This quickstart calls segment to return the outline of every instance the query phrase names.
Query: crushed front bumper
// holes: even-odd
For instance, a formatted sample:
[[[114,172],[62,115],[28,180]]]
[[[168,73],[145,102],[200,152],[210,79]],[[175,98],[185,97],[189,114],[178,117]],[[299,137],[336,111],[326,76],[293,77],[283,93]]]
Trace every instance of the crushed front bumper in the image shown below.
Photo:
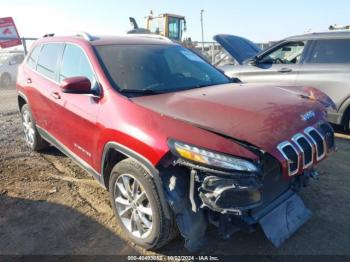
[[[198,249],[197,243],[204,240],[208,223],[217,226],[219,235],[224,239],[228,239],[233,233],[239,230],[250,232],[254,232],[257,225],[261,226],[268,239],[277,247],[278,247],[287,239],[311,217],[311,212],[305,206],[302,200],[296,192],[308,184],[309,177],[313,177],[311,171],[292,178],[288,181],[283,178],[280,171],[280,164],[276,161],[267,161],[263,176],[237,176],[221,174],[216,172],[191,168],[189,174],[187,167],[164,168],[162,174],[167,200],[175,215],[180,232],[186,240],[185,245],[189,250]]]
[[[306,208],[302,200],[296,193],[291,190],[289,190],[282,195],[263,209],[255,213],[253,210],[251,219],[252,218],[254,222],[259,223],[267,237],[277,248],[306,222],[309,220],[312,214],[310,210]]]

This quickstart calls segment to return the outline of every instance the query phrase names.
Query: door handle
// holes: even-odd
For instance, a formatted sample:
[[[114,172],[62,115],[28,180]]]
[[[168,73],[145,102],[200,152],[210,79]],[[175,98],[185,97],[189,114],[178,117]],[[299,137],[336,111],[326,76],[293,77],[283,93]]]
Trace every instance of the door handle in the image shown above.
[[[283,73],[293,72],[292,71],[292,69],[288,68],[280,68],[282,69],[278,70],[278,72]]]
[[[26,84],[32,84],[32,79],[31,78],[27,78],[26,82],[28,83]]]
[[[50,96],[51,94],[51,98],[52,97],[55,99],[61,99],[61,97],[59,93],[57,92],[51,92]]]

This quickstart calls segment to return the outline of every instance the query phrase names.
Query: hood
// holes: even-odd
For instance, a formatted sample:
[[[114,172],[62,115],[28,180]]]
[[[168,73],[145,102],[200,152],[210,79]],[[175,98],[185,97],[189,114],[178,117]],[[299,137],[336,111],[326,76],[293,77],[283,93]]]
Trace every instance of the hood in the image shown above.
[[[221,35],[216,35],[214,36],[214,40],[218,42],[239,64],[241,64],[246,60],[253,57],[258,54],[261,50],[259,47],[249,40],[242,37],[232,35],[220,34]]]
[[[286,89],[282,86],[270,86],[239,84],[227,84],[195,89],[173,93],[132,98],[133,102],[156,112],[191,124],[204,129],[237,139],[257,146],[266,151],[274,150],[279,143],[290,138],[295,134],[308,126],[312,125],[324,117],[324,113],[325,107],[316,100],[312,100]],[[312,119],[304,120],[302,116],[310,111],[314,111],[315,115]]]

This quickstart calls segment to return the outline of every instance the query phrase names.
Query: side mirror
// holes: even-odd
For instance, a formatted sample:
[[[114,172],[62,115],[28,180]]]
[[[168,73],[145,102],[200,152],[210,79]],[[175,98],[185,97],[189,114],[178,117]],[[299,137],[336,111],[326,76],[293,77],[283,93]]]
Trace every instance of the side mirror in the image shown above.
[[[92,92],[91,87],[91,83],[89,79],[85,77],[68,77],[70,78],[66,78],[61,82],[60,86],[62,90],[63,93],[80,94],[91,94]]]
[[[246,63],[247,65],[256,66],[259,62],[258,58],[257,57],[253,57],[253,58],[248,59]]]

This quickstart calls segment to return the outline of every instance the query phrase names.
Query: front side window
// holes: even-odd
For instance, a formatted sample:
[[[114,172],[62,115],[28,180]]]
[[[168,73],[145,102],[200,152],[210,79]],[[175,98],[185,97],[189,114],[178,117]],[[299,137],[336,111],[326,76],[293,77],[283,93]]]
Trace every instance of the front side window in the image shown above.
[[[305,46],[305,42],[290,42],[276,49],[270,53],[266,55],[261,58],[260,63],[265,64],[295,64],[299,63],[301,57]]]
[[[226,76],[193,52],[187,49],[177,45],[107,45],[96,47],[97,53],[105,68],[112,83],[120,92],[131,93],[164,93],[220,84],[229,83],[230,81]]]
[[[41,45],[39,45],[35,47],[31,53],[27,60],[27,64],[30,68],[35,69],[36,69],[36,65],[38,57],[40,53],[41,47]]]
[[[92,84],[95,82],[94,75],[93,71],[87,58],[83,50],[79,47],[75,45],[67,44],[64,51],[62,62],[61,70],[59,75],[59,79],[60,83],[64,78],[82,76],[88,78]]]
[[[307,59],[306,63],[350,63],[350,39],[335,39],[331,40],[316,40],[311,54],[309,58]]]
[[[59,58],[63,48],[63,44],[53,43],[51,44],[47,44],[43,45],[38,61],[37,66],[37,70],[40,74],[41,73],[51,79],[55,80],[56,78],[57,67]]]

